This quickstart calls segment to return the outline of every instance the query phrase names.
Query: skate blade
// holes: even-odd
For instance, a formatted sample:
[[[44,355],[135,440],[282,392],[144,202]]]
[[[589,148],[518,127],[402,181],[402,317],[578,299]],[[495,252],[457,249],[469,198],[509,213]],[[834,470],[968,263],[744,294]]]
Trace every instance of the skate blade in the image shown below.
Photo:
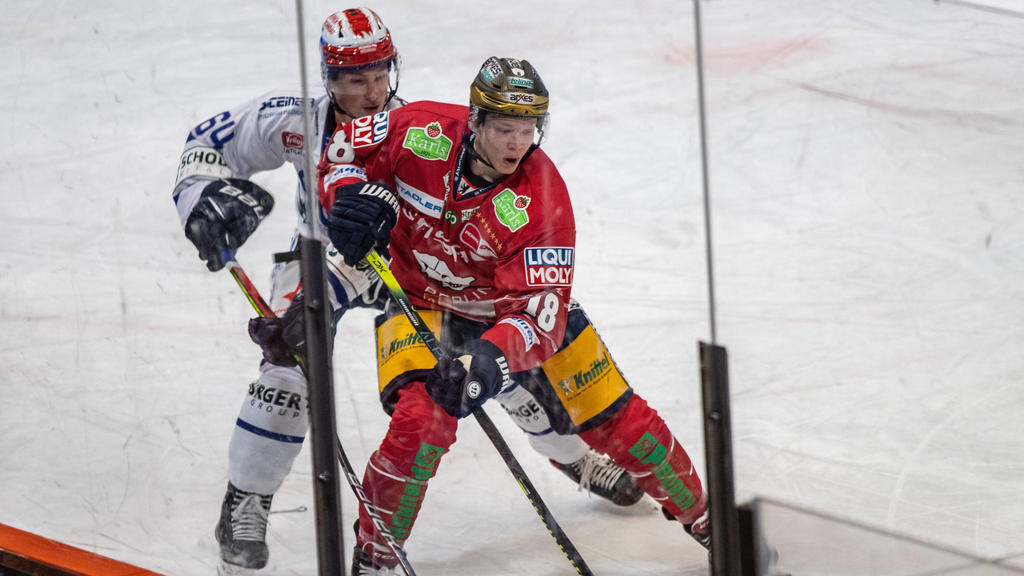
[[[255,569],[247,568],[228,563],[222,561],[219,565],[217,571],[217,576],[254,576],[258,573]]]

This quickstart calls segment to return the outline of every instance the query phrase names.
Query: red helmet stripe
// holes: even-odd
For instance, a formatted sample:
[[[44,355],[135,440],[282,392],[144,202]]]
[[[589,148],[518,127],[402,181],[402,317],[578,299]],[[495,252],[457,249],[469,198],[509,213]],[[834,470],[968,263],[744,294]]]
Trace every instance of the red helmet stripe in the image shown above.
[[[344,11],[347,17],[347,19],[352,28],[353,33],[356,37],[372,34],[372,27],[369,20],[363,12],[359,9],[349,9]]]

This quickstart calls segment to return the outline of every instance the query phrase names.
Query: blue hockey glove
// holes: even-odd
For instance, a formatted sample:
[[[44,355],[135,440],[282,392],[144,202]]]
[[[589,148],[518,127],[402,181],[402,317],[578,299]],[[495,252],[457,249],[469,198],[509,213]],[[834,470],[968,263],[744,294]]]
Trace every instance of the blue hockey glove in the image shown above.
[[[265,361],[280,366],[293,366],[297,364],[296,355],[303,356],[305,351],[304,299],[302,293],[298,293],[294,298],[283,316],[274,318],[260,317],[249,319],[249,333],[252,340],[261,347]]]
[[[399,205],[397,198],[388,185],[382,182],[368,182],[351,184],[340,188],[330,212],[328,227],[328,235],[333,245],[343,257],[347,265],[354,266],[360,261],[376,246],[382,253],[386,251],[390,233],[397,220]]]
[[[217,271],[224,267],[222,252],[235,250],[243,244],[272,209],[274,204],[272,196],[256,184],[247,180],[231,178],[212,181],[203,190],[199,200],[187,218],[185,226],[185,235],[198,249],[200,259],[206,261],[209,271]]]
[[[465,347],[466,355],[456,359],[446,357],[439,360],[427,378],[425,383],[427,392],[446,413],[458,419],[470,415],[474,409],[483,405],[485,401],[498,393],[511,380],[507,361],[501,350],[490,341],[479,339],[470,341]]]

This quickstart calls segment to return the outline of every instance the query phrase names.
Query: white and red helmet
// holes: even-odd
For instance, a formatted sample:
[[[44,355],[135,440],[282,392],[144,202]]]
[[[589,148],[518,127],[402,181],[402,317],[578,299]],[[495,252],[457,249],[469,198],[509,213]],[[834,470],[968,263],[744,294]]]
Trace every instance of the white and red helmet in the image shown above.
[[[397,59],[397,54],[389,31],[377,14],[369,8],[362,7],[343,10],[330,15],[323,24],[320,41],[321,60],[324,67],[342,70],[357,70],[391,63]]]
[[[391,38],[390,32],[381,19],[373,10],[364,7],[341,10],[331,14],[325,21],[322,27],[320,45],[322,79],[327,92],[332,101],[339,105],[331,86],[331,81],[341,74],[379,67],[386,67],[388,71],[389,90],[385,106],[394,97],[398,87],[400,59]]]

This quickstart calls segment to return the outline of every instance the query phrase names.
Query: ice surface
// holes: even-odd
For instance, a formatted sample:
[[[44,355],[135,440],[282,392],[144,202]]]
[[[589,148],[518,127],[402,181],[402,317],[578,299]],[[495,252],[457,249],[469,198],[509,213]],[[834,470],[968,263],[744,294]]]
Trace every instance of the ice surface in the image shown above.
[[[719,339],[730,351],[738,499],[766,495],[1024,567],[1024,190],[1024,20],[958,3],[926,1],[718,0],[702,3]],[[270,89],[298,87],[294,4],[287,1],[110,2],[6,2],[0,22],[0,353],[0,521],[170,575],[213,574],[218,559],[212,533],[226,479],[226,448],[237,410],[260,355],[244,333],[251,311],[226,273],[209,274],[183,236],[169,196],[187,130],[201,120]],[[696,342],[709,336],[691,2],[653,1],[486,2],[381,0],[372,4],[392,29],[404,62],[401,92],[408,98],[463,102],[477,66],[490,55],[525,57],[537,66],[552,93],[553,131],[545,146],[569,184],[579,228],[575,295],[583,302],[633,385],[658,408],[703,471]],[[422,575],[567,574],[571,571],[476,424],[468,420],[432,485],[408,552]],[[701,574],[703,551],[646,503],[625,511],[588,498],[537,457],[504,416],[491,412],[536,485],[596,573],[630,575]],[[352,313],[343,320],[336,353],[337,408],[344,445],[360,470],[382,435],[387,421],[376,400],[369,313]],[[312,505],[307,451],[277,497],[270,527],[271,574],[315,574],[312,512],[286,511]],[[272,252],[286,248],[291,229],[294,175],[281,170],[257,178],[280,199],[277,210],[238,255],[264,291]],[[321,19],[343,5],[312,2],[305,7],[312,88],[319,91],[313,46]],[[354,499],[345,493],[346,525],[353,519]]]

